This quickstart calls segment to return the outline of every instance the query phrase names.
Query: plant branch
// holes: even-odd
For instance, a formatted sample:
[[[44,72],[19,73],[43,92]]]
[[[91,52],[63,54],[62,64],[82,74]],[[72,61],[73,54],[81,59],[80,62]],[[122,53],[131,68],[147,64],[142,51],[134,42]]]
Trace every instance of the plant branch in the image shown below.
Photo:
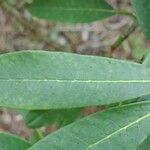
[[[33,145],[34,144],[43,138],[43,134],[40,129],[34,129],[31,136],[30,141]]]
[[[133,23],[132,24],[123,35],[120,35],[113,45],[111,47],[110,54],[112,54],[115,50],[116,49],[131,35],[136,29],[138,27],[138,23],[136,17],[133,17]]]
[[[43,134],[42,133],[39,129],[35,129],[35,131],[39,139],[42,139],[43,138]]]
[[[137,20],[136,16],[132,13],[128,11],[122,10],[113,10],[115,14],[120,15],[128,16],[129,17],[133,20]]]

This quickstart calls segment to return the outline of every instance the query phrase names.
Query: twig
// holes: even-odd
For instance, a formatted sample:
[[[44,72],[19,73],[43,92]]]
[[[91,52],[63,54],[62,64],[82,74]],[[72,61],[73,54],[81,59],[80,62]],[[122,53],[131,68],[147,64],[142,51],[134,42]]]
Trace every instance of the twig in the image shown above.
[[[122,15],[130,17],[131,19],[135,21],[136,20],[137,20],[136,16],[132,13],[128,11],[122,10],[114,10],[114,13],[118,15]]]
[[[35,131],[37,136],[39,140],[43,138],[43,133],[39,130],[41,129],[37,129],[33,130]]]
[[[111,47],[110,51],[110,55],[125,41],[136,29],[138,27],[138,23],[136,17],[132,16],[133,20],[133,23],[127,30],[124,34],[119,36],[115,42]]]

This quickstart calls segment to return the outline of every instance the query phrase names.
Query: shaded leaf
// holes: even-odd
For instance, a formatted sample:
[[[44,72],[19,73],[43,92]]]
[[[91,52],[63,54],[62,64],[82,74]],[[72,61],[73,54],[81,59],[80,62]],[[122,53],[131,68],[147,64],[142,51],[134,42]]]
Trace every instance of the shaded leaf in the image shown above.
[[[103,19],[113,15],[114,13],[112,7],[109,5],[103,0],[60,0],[42,0],[42,2],[41,4],[41,0],[34,0],[31,4],[27,6],[27,9],[35,16],[53,21],[63,22],[78,23],[85,23]]]
[[[147,140],[145,140],[141,143],[137,149],[138,150],[149,150],[150,148],[150,135],[145,139]]]
[[[26,109],[30,110],[57,109],[73,108],[78,107],[101,105],[109,104],[136,98],[141,96],[150,94],[150,70],[142,65],[134,63],[124,61],[120,61],[112,59],[99,57],[85,56],[73,54],[61,53],[57,52],[29,51],[21,52],[0,55],[0,60],[0,106],[4,107]]]
[[[1,132],[0,133],[0,150],[25,150],[31,146],[31,144],[26,141],[19,138],[13,135]]]
[[[135,103],[122,106],[107,110],[103,112],[99,112],[84,118],[79,121],[74,123],[59,130],[54,133],[49,135],[28,149],[31,150],[49,150],[49,146],[53,150],[59,150],[57,149],[65,150],[69,149],[76,150],[105,150],[103,149],[112,150],[120,150],[124,149],[131,150],[136,149],[141,142],[145,139],[150,132],[149,123],[150,125],[150,101],[144,101],[146,102]]]
[[[133,6],[137,15],[137,17],[142,28],[146,36],[150,39],[150,16],[149,18],[150,14],[150,0],[131,0]]]
[[[28,127],[33,128],[38,128],[44,126],[46,126],[53,123],[58,123],[59,126],[63,126],[71,123],[76,120],[79,116],[81,110],[79,107],[78,109],[74,109],[60,110],[47,110],[43,111],[45,110],[29,111],[28,113],[25,117],[25,122]]]

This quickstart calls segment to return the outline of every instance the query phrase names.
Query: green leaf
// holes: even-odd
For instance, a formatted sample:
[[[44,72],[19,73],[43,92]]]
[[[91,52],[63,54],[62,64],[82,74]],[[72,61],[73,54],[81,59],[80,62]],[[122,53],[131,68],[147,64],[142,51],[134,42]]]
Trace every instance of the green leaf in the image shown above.
[[[148,55],[145,60],[144,59],[143,65],[145,65],[145,66],[150,68],[150,55]],[[137,98],[136,101],[144,101],[150,99],[150,94],[148,95],[147,95]]]
[[[150,135],[145,139],[147,140],[145,140],[141,143],[137,149],[138,150],[149,150],[150,148]]]
[[[25,51],[23,52],[19,52],[0,55],[0,106],[5,107],[32,110],[55,109],[60,109],[80,107],[89,106],[101,105],[105,105],[123,101],[136,98],[141,96],[150,94],[150,69],[140,64],[133,63],[124,61],[120,61],[112,59],[99,57],[85,56],[73,54],[54,52],[32,51]]]
[[[1,132],[0,133],[0,150],[25,150],[31,146],[31,144],[24,140],[17,137],[13,135]]]
[[[136,49],[132,49],[132,53],[131,51],[132,54],[131,54],[134,59],[135,60],[139,62],[146,56],[147,56],[148,52],[149,54],[150,49],[144,48],[146,49],[142,48],[138,48]]]
[[[150,52],[149,54],[146,58],[143,63],[144,65],[150,68]]]
[[[31,150],[48,150],[51,146],[51,150],[55,150],[59,149],[63,150],[67,150],[69,145],[70,150],[105,150],[103,149],[110,150],[124,150],[122,149],[131,150],[136,149],[141,142],[145,139],[150,132],[149,124],[150,122],[150,101],[145,101],[147,102],[134,103],[122,106],[107,110],[103,112],[99,112],[84,118],[79,121],[74,123],[59,130],[54,133],[49,135],[28,149]]]
[[[137,17],[142,28],[146,36],[150,39],[150,0],[131,0],[133,6],[137,15]]]
[[[30,138],[30,142],[33,144],[34,144],[43,138],[43,133],[38,129],[34,129],[32,132],[32,134]]]
[[[40,18],[47,19],[53,21],[61,22],[78,23],[85,23],[94,21],[104,19],[113,15],[114,13],[112,10],[114,9],[103,0],[60,0],[41,0],[34,0],[31,4],[27,6],[27,8],[33,15],[38,17]]]
[[[74,121],[78,118],[81,111],[81,109],[80,108],[76,109],[78,108],[74,109],[60,110],[47,110],[43,111],[45,110],[29,111],[28,113],[25,117],[25,121],[26,125],[30,128],[38,128],[44,126],[46,126],[53,123],[58,123],[59,126],[63,126],[71,123]]]

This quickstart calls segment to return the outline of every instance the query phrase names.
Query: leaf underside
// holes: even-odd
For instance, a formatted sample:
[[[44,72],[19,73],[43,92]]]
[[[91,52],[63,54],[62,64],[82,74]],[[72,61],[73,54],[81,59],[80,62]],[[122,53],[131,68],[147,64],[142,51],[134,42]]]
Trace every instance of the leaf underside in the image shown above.
[[[30,110],[57,109],[71,108],[88,106],[103,105],[109,104],[136,98],[139,97],[150,94],[150,70],[142,65],[134,63],[99,57],[84,56],[73,54],[61,53],[57,52],[29,51],[24,52],[10,53],[8,54],[0,55],[0,106],[4,107],[25,109]]]

